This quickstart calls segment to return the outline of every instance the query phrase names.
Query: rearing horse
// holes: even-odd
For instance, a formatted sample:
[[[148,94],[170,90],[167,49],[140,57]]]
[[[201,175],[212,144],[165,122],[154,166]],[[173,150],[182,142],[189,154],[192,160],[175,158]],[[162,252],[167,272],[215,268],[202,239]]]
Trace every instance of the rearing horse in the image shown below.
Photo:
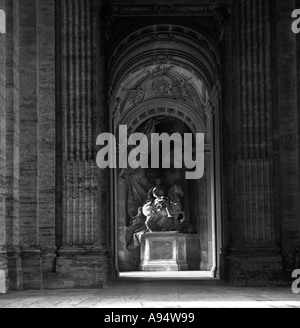
[[[177,220],[179,215],[184,213],[180,211],[182,210],[182,206],[180,201],[180,197],[183,197],[184,193],[180,185],[176,184],[168,191],[168,198],[161,196],[156,198],[152,201],[148,202],[143,206],[142,211],[146,218],[145,224],[148,231],[174,231],[178,225]],[[152,226],[152,229],[148,226]]]

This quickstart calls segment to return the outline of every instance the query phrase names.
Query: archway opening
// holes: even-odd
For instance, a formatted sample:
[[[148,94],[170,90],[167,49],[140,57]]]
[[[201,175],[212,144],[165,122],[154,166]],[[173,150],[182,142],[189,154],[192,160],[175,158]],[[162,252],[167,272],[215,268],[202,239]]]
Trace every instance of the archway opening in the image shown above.
[[[118,218],[116,222],[117,228],[117,262],[119,273],[139,271],[141,266],[141,252],[139,234],[144,232],[145,227],[141,230],[139,225],[136,230],[132,229],[132,218],[137,215],[139,207],[147,201],[147,196],[149,192],[155,185],[157,179],[160,179],[162,186],[168,191],[175,185],[180,185],[183,190],[180,200],[185,219],[184,228],[179,232],[189,235],[189,245],[187,246],[188,268],[182,271],[188,271],[211,272],[213,265],[212,238],[211,187],[210,183],[211,179],[211,159],[210,146],[206,140],[204,161],[205,159],[204,174],[202,178],[196,180],[190,179],[186,179],[186,172],[190,170],[185,167],[183,162],[182,168],[176,168],[174,164],[176,157],[174,154],[174,144],[170,144],[170,153],[167,155],[170,160],[170,168],[162,168],[162,161],[166,155],[162,153],[162,149],[160,147],[160,163],[159,168],[154,168],[136,169],[120,169],[116,172],[115,179],[115,189],[118,190],[117,195],[118,200],[116,210],[118,214]],[[176,133],[181,135],[183,139],[185,134],[192,134],[191,128],[178,118],[167,116],[157,116],[147,120],[138,126],[134,132],[138,132],[147,134],[152,133],[165,134],[172,135]],[[195,138],[193,138],[193,152],[196,150]]]
[[[154,186],[156,177],[160,178],[167,189],[176,183],[182,184],[184,190],[183,209],[191,225],[190,233],[197,236],[198,247],[194,261],[187,270],[210,272],[210,276],[215,276],[217,261],[216,240],[221,241],[215,226],[220,225],[221,219],[216,217],[217,207],[220,207],[220,197],[216,193],[216,185],[218,178],[216,161],[218,149],[215,127],[215,113],[219,111],[219,102],[214,99],[219,97],[217,92],[219,65],[218,56],[213,44],[195,31],[189,31],[185,28],[161,25],[140,30],[128,36],[116,49],[111,58],[110,65],[110,130],[117,136],[119,125],[127,125],[129,135],[136,132],[177,133],[190,133],[195,135],[202,132],[205,136],[205,171],[202,179],[187,181],[184,177],[185,169],[177,170],[173,166],[169,169],[116,169],[111,176],[111,200],[112,236],[115,241],[115,265],[118,272],[132,272],[140,269],[141,256],[140,247],[128,249],[127,230],[139,207],[146,201],[147,193]],[[119,55],[121,48],[123,56]]]

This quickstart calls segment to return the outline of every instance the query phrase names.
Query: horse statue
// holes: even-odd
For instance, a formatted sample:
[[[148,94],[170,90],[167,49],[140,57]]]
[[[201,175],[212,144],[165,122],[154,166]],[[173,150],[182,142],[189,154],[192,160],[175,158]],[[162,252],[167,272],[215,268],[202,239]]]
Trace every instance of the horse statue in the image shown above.
[[[158,185],[158,186],[152,189],[152,200],[147,201],[145,205],[142,208],[142,212],[146,218],[145,224],[148,232],[157,231],[176,231],[180,223],[177,218],[181,215],[184,217],[184,213],[182,211],[182,205],[180,199],[184,195],[181,185],[175,184],[168,192],[168,197],[164,196],[165,192],[163,188]]]

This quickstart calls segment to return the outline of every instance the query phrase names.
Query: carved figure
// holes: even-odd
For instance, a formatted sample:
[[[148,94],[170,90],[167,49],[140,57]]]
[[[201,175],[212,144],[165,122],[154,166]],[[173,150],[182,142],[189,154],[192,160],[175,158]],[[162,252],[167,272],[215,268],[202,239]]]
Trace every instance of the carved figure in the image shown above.
[[[146,216],[146,220],[145,224],[148,231],[176,231],[179,224],[178,220],[179,214],[182,214],[182,206],[180,201],[180,197],[183,197],[183,192],[181,187],[176,184],[168,192],[168,197],[165,196],[165,192],[163,188],[159,185],[152,189],[153,199],[154,200],[146,202],[142,209],[143,214]]]

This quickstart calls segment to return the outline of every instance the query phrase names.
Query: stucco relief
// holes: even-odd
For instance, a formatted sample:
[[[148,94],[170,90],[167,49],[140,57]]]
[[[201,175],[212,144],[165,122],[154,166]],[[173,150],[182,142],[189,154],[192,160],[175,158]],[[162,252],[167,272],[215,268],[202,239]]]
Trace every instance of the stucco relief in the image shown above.
[[[167,65],[157,65],[154,69],[152,68],[147,69],[143,77],[141,77],[137,84],[131,87],[130,86],[130,81],[127,88],[123,87],[116,99],[114,111],[114,116],[118,116],[118,114],[128,111],[149,100],[158,99],[172,99],[188,105],[196,109],[201,111],[204,104],[204,100],[199,92],[193,82],[193,76],[185,76],[177,72],[173,66]],[[118,111],[121,113],[116,113]]]

